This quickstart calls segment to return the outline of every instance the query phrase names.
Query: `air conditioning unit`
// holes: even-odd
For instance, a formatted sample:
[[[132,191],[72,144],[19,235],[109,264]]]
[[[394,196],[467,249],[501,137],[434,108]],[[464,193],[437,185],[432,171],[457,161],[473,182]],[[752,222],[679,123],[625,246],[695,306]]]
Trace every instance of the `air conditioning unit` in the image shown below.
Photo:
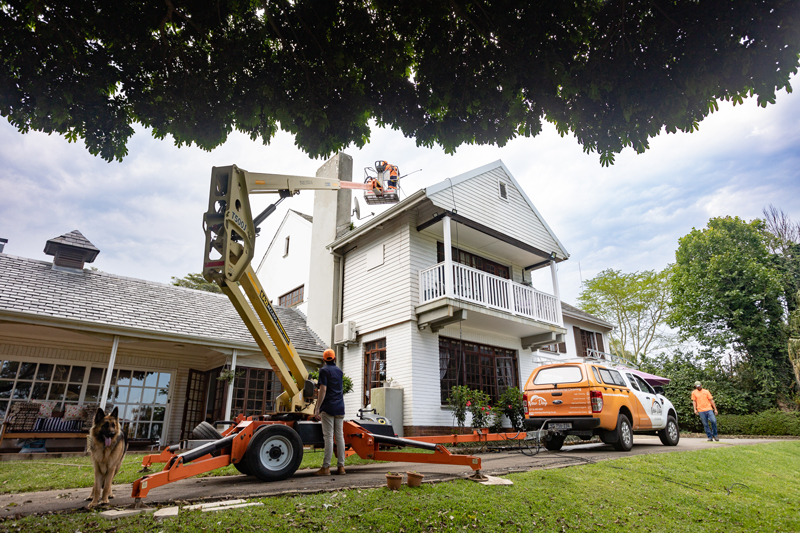
[[[342,323],[336,324],[334,328],[334,344],[348,344],[356,342],[357,334],[355,321],[346,321]]]

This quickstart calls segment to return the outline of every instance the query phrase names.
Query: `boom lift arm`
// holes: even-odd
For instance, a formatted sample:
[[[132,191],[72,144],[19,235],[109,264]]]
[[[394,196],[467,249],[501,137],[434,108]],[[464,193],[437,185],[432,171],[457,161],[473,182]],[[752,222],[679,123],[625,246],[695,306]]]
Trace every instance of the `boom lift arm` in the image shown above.
[[[203,275],[206,280],[218,284],[231,301],[269,363],[280,379],[284,391],[277,399],[278,410],[305,415],[313,415],[314,405],[311,399],[314,389],[304,365],[251,267],[255,247],[256,231],[248,195],[259,193],[278,193],[283,199],[304,190],[373,189],[372,185],[313,177],[274,174],[252,173],[232,165],[212,168],[208,210],[204,216],[205,246]]]
[[[181,444],[166,447],[161,453],[144,457],[141,464],[145,468],[155,463],[166,463],[162,471],[145,475],[133,483],[132,495],[138,506],[151,489],[232,464],[242,473],[267,481],[281,480],[293,474],[300,465],[304,445],[320,445],[323,438],[319,424],[308,421],[314,413],[314,383],[310,381],[304,365],[251,267],[257,230],[250,208],[249,195],[257,193],[278,193],[283,199],[303,190],[327,190],[352,189],[365,190],[367,195],[384,197],[385,203],[397,202],[381,186],[379,180],[362,184],[312,177],[251,173],[233,166],[213,167],[208,208],[204,216],[205,246],[203,275],[206,280],[216,283],[229,298],[284,387],[284,391],[277,399],[278,413],[247,417],[240,415],[235,418],[234,425],[224,431],[217,440],[181,453]],[[444,447],[443,443],[478,442],[525,438],[525,434],[490,434],[485,431],[447,437],[417,437],[405,439],[369,432],[364,422],[347,421],[345,425],[345,443],[362,458],[389,461],[407,461],[468,466],[479,474],[481,466],[480,458],[466,455],[453,455]],[[427,454],[387,451],[382,446],[418,447],[434,452]],[[263,220],[274,208],[274,204],[254,220]]]

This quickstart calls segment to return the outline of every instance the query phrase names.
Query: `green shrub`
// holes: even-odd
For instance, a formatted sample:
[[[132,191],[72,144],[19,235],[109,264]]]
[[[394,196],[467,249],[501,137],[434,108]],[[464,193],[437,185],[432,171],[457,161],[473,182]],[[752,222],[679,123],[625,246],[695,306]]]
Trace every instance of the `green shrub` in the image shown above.
[[[472,415],[472,427],[475,429],[486,428],[492,425],[492,409],[490,405],[490,399],[489,395],[482,391],[476,390],[469,390],[469,400],[467,403],[467,408]]]
[[[512,425],[513,429],[518,431],[523,429],[524,415],[523,394],[520,389],[513,387],[509,387],[501,395],[495,408],[497,412],[497,425],[501,424],[501,415],[507,416]],[[502,427],[500,427],[497,432],[502,431]]]
[[[470,396],[470,389],[465,386],[453,386],[448,399],[448,404],[453,410],[453,414],[458,428],[464,427],[467,410],[467,406]]]
[[[775,409],[758,413],[745,415],[721,414],[717,416],[719,434],[739,435],[787,436],[800,436],[800,412],[785,412]],[[698,418],[699,431],[702,431],[702,426]]]

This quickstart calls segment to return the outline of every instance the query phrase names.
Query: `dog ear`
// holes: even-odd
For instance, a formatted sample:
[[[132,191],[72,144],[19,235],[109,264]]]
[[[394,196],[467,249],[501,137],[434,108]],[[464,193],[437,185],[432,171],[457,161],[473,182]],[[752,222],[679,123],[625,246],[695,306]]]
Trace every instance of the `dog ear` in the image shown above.
[[[113,418],[118,418],[118,407],[115,406],[110,416]]]
[[[101,424],[105,416],[103,409],[98,407],[94,419],[94,423],[97,425]]]

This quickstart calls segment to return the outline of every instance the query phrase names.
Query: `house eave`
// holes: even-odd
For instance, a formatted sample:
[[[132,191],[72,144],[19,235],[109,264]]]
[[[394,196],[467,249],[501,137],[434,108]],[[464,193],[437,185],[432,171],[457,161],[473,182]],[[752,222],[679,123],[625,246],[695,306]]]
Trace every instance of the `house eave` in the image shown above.
[[[564,317],[568,317],[575,320],[588,323],[602,327],[609,331],[613,330],[615,326],[601,319],[594,317],[590,317],[582,314],[574,313],[570,311],[562,306],[562,314]]]
[[[427,197],[426,190],[422,189],[412,194],[391,208],[379,214],[366,223],[345,234],[325,247],[333,252],[375,228],[416,205]]]

